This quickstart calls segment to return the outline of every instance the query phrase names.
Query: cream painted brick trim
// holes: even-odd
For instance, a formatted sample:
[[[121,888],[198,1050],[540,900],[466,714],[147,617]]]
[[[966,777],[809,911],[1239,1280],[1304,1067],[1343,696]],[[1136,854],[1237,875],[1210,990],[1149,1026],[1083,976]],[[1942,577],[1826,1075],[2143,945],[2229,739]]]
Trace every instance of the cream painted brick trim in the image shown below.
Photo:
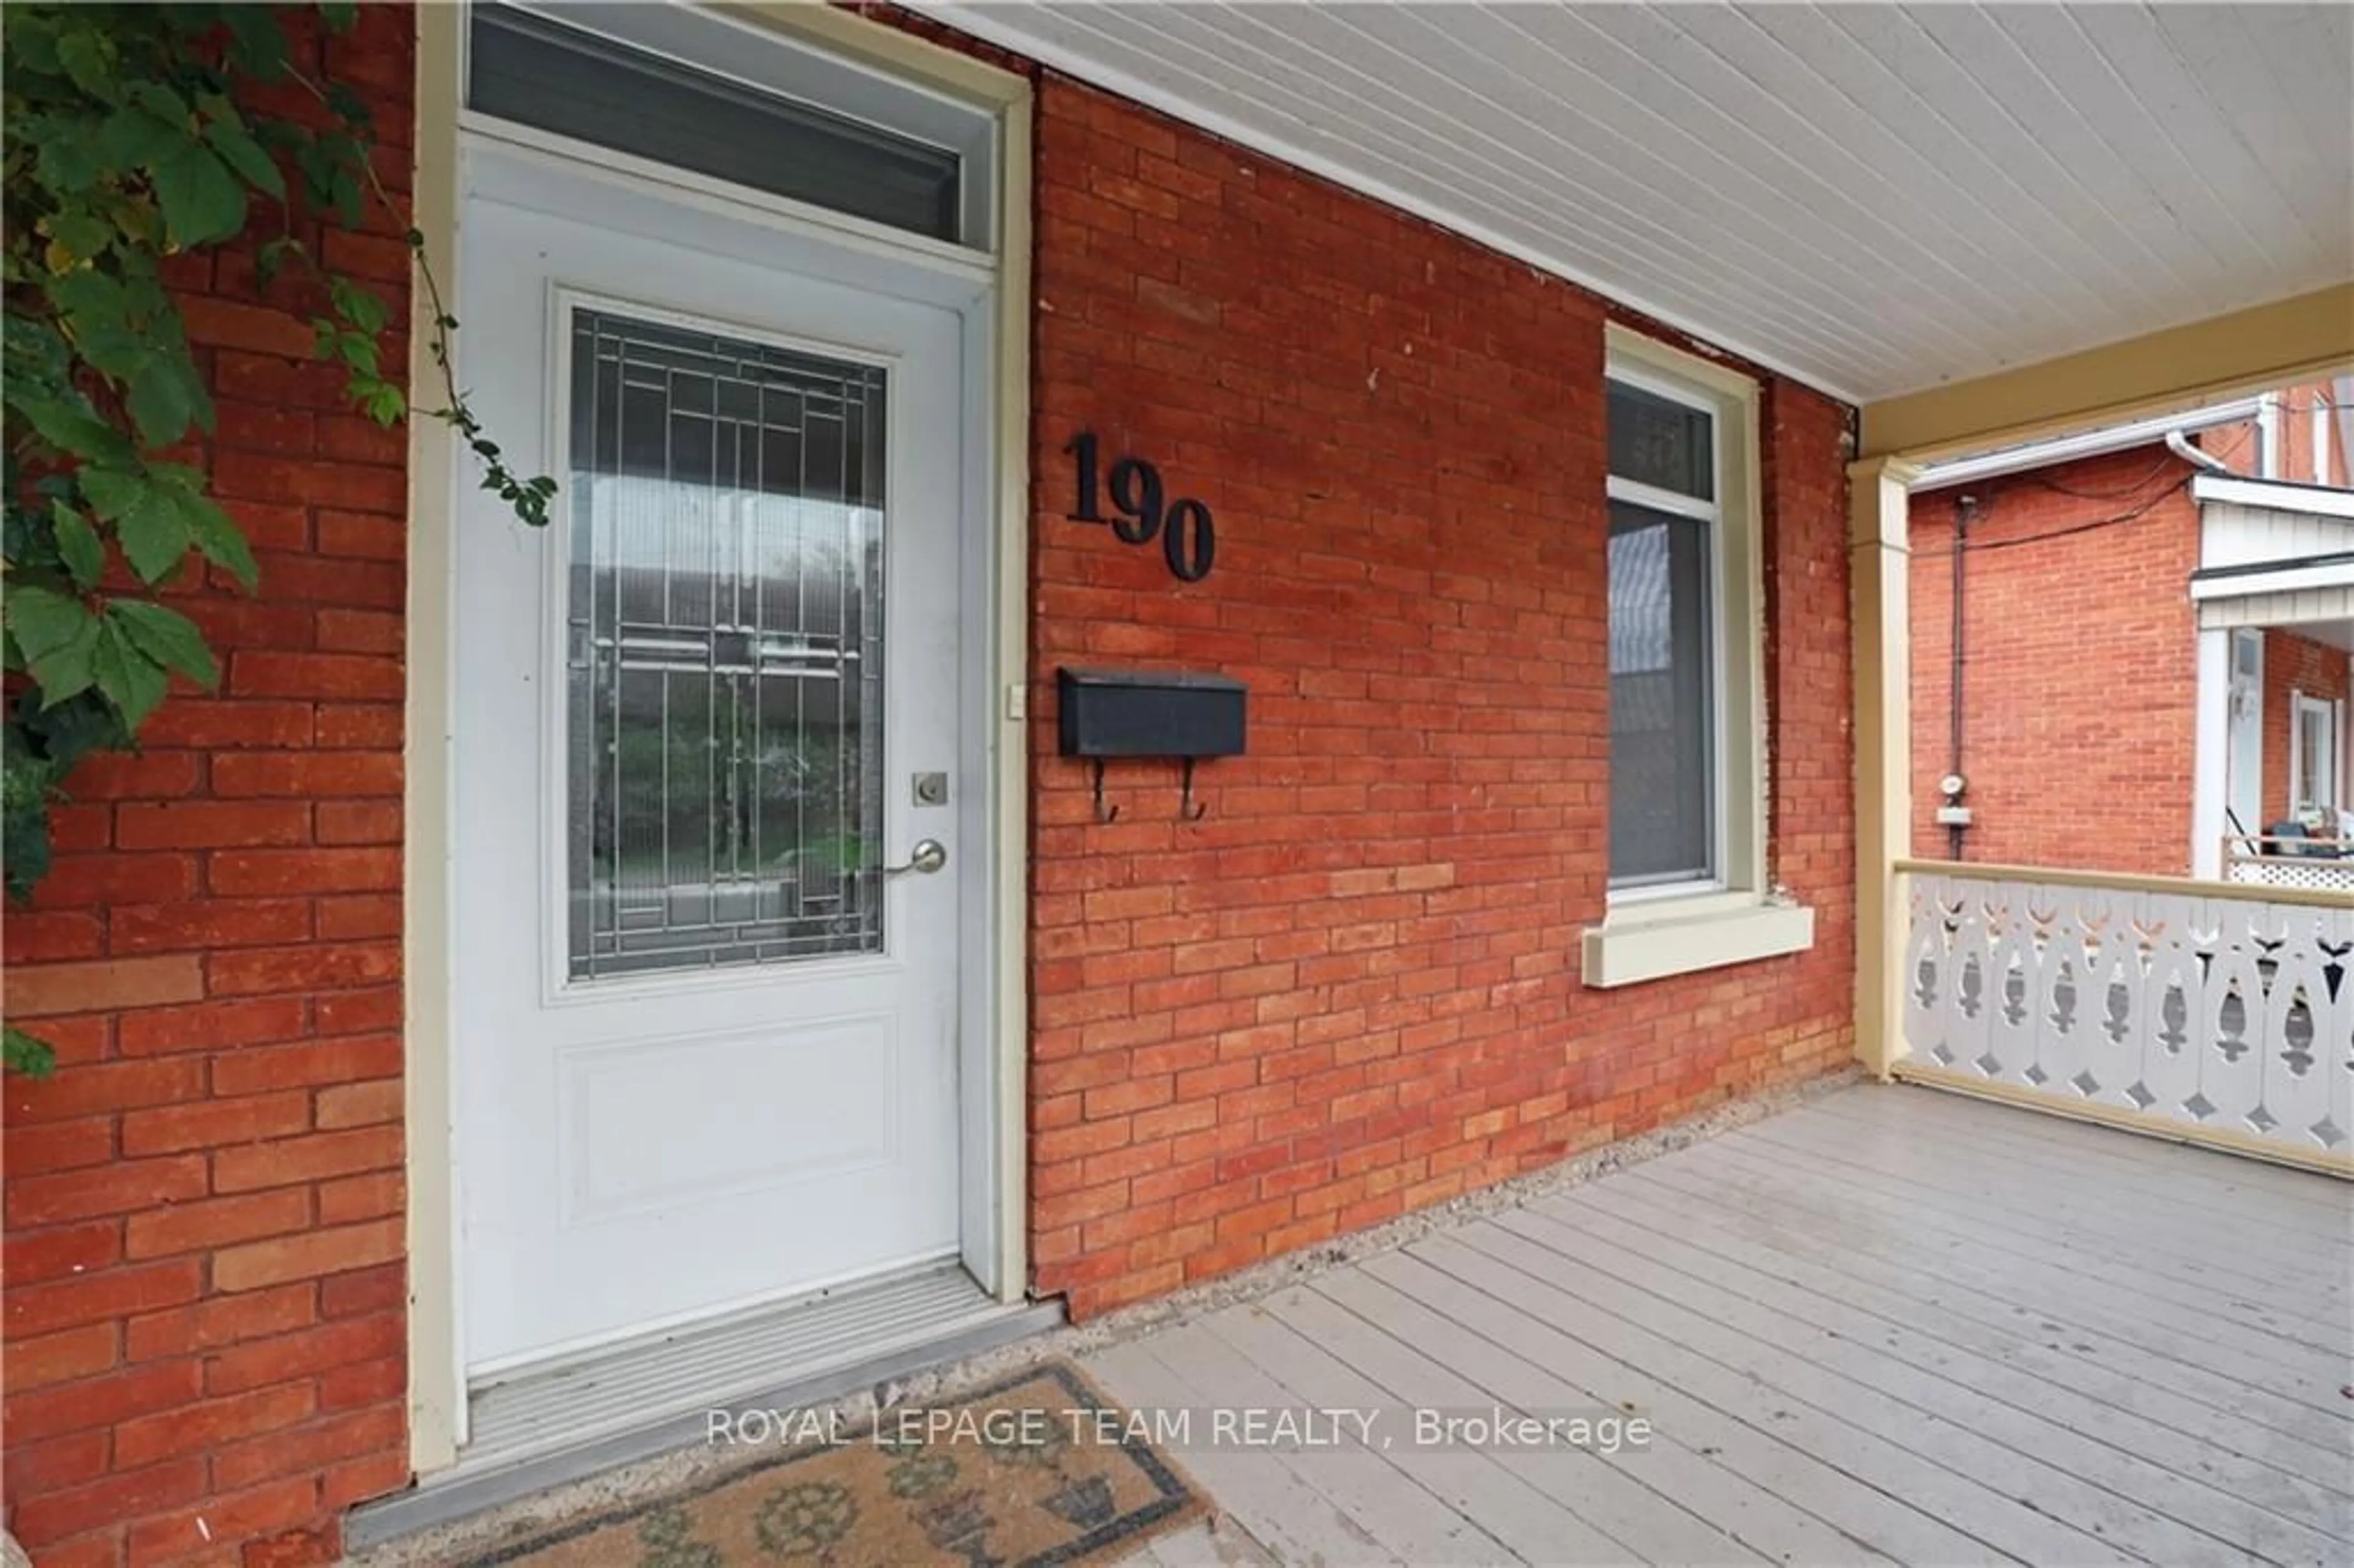
[[[1814,944],[1815,913],[1810,907],[1768,904],[1752,904],[1730,910],[1721,908],[1680,918],[1645,917],[1636,920],[1614,919],[1583,932],[1582,979],[1588,988],[1612,988],[1807,950]]]

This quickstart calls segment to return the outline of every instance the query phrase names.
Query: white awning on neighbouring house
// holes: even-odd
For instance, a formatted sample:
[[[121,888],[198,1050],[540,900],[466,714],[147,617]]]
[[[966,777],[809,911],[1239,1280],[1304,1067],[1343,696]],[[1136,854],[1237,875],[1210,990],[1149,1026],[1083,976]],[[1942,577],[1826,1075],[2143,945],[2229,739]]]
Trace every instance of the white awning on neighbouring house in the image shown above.
[[[2294,626],[2302,636],[2354,648],[2354,490],[2203,473],[2192,482],[2192,494],[2200,509],[2200,561],[2189,588],[2202,630]]]
[[[2210,630],[2245,628],[2274,628],[2294,630],[2299,635],[2354,652],[2354,559],[2347,559],[2332,567],[2332,580],[2306,587],[2272,587],[2193,582],[2200,628]],[[2201,591],[2227,588],[2231,591]]]

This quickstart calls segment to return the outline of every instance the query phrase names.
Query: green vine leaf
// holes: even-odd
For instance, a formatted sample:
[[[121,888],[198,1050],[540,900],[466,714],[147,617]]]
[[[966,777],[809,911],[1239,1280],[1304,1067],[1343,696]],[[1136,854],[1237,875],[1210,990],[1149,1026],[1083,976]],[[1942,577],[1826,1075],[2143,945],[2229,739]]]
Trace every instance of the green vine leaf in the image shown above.
[[[399,420],[407,411],[407,397],[399,388],[382,379],[371,379],[355,376],[354,400],[364,413],[380,426],[388,427]]]
[[[75,83],[94,97],[111,97],[116,87],[112,73],[115,59],[103,37],[92,31],[66,34],[56,41],[55,59]]]
[[[248,132],[240,122],[228,118],[216,118],[207,125],[206,138],[229,167],[249,185],[281,200],[285,194],[283,176],[260,143]]]
[[[179,249],[192,249],[230,237],[244,226],[247,207],[245,188],[219,156],[201,143],[176,133],[172,143],[149,164],[170,239]]]
[[[89,191],[98,181],[105,162],[95,128],[69,125],[53,118],[40,123],[32,132],[42,137],[35,159],[37,172],[42,181],[61,193],[79,195]]]
[[[61,248],[67,259],[77,264],[96,259],[111,247],[118,231],[114,226],[93,213],[67,211],[58,214],[45,225],[54,249]]]
[[[130,89],[130,97],[164,122],[176,128],[192,123],[194,114],[187,97],[172,86],[155,79],[137,81]]]
[[[113,470],[88,470],[80,477],[83,491],[100,517],[112,523],[126,561],[143,582],[154,585],[175,570],[194,542],[176,497],[144,474]]]
[[[52,1048],[17,1027],[9,1025],[5,1032],[5,1065],[7,1071],[36,1078],[48,1076],[55,1068],[55,1055]]]
[[[166,670],[182,673],[209,688],[218,686],[219,674],[217,662],[196,624],[175,610],[154,602],[131,599],[115,599],[107,604],[106,614],[118,629],[148,660]]]
[[[330,302],[337,315],[354,330],[372,339],[388,325],[390,318],[390,309],[380,297],[348,279],[338,278],[331,283]]]
[[[93,662],[99,641],[99,622],[80,599],[34,583],[15,586],[1,603],[10,633],[41,694],[44,706],[53,705],[90,687],[95,679]]]
[[[125,106],[108,116],[98,130],[93,149],[97,164],[122,172],[151,166],[167,155],[170,149],[184,134],[178,126],[142,107]]]
[[[58,553],[76,587],[85,590],[95,587],[103,571],[105,556],[104,545],[83,514],[59,501],[52,503],[52,521]]]
[[[159,445],[179,440],[192,423],[210,424],[210,408],[191,367],[175,365],[158,356],[142,363],[128,377],[124,401],[145,441]]]
[[[13,684],[0,734],[0,872],[12,896],[27,897],[50,866],[49,815],[78,764],[96,751],[128,749],[178,677],[217,686],[220,664],[195,620],[154,598],[198,560],[251,589],[259,576],[254,552],[198,469],[168,458],[192,429],[213,429],[214,407],[170,287],[166,259],[235,242],[270,288],[292,267],[326,310],[314,323],[316,356],[342,367],[349,405],[382,425],[410,415],[409,398],[383,371],[382,342],[398,312],[378,290],[324,267],[313,234],[323,219],[356,228],[373,203],[414,252],[427,365],[447,397],[436,411],[476,455],[482,482],[529,525],[546,525],[556,482],[514,471],[455,383],[451,343],[457,325],[403,205],[376,175],[368,106],[349,84],[307,76],[291,39],[291,8],[266,4],[90,5],[73,0],[12,0],[1,6],[0,166],[6,175],[0,258],[5,301],[0,384],[6,438],[1,448],[0,658]],[[46,1071],[52,1057],[37,1039],[12,1026],[6,1032],[8,1071]],[[281,207],[282,233],[251,234],[257,195]],[[268,82],[309,95],[319,112],[251,90]],[[331,32],[353,26],[355,7],[317,7]],[[107,570],[118,555],[133,579],[117,588]]]
[[[92,684],[121,712],[127,726],[135,730],[160,704],[168,691],[169,678],[164,667],[132,642],[111,619],[100,620],[91,658]]]
[[[114,428],[105,423],[79,394],[43,397],[20,384],[10,387],[6,403],[11,412],[19,414],[47,445],[58,454],[94,462],[128,461],[133,449]]]
[[[259,585],[259,567],[245,538],[224,512],[206,495],[191,492],[182,499],[182,516],[196,548],[207,560],[228,572],[242,588],[250,592]]]
[[[283,77],[288,64],[288,40],[272,7],[261,5],[229,5],[223,8],[223,19],[229,32],[231,59],[240,72],[257,80],[274,81]]]

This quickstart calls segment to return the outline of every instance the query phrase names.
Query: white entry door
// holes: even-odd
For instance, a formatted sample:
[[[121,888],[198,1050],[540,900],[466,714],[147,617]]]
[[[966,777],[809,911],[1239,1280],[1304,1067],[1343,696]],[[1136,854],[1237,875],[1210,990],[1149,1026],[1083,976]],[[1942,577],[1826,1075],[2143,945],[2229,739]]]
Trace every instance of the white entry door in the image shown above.
[[[559,480],[549,527],[526,528],[496,498],[469,490],[457,517],[453,988],[465,1363],[476,1376],[958,1251],[957,1081],[958,884],[966,858],[939,779],[964,779],[957,700],[960,335],[956,313],[794,271],[755,225],[734,230],[705,207],[672,223],[640,193],[605,200],[587,183],[473,174],[462,214],[462,384],[517,470]]]

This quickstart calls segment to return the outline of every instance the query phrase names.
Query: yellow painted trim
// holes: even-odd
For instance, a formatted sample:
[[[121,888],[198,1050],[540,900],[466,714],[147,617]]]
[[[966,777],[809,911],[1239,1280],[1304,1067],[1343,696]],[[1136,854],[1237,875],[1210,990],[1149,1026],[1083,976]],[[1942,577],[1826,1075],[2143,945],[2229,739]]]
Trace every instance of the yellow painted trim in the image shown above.
[[[1850,466],[1851,611],[1855,705],[1857,903],[1854,1051],[1862,1065],[1883,1078],[1903,1049],[1901,977],[1904,919],[1892,862],[1911,844],[1911,788],[1908,486],[1919,471],[1909,463],[1876,457]]]
[[[1029,729],[1025,719],[1014,717],[1012,693],[1028,689],[1031,617],[1029,553],[1030,459],[1033,412],[1031,381],[1034,102],[1025,81],[1019,95],[1001,109],[999,268],[996,284],[996,514],[993,778],[996,802],[994,863],[996,876],[996,1187],[1000,1226],[996,1293],[1003,1302],[1020,1301],[1028,1296],[1028,1129]]]
[[[2354,1179],[2354,1155],[2316,1150],[2308,1153],[2224,1128],[2202,1129],[2123,1107],[2092,1103],[2073,1104],[2018,1086],[1991,1082],[1948,1069],[1907,1062],[1893,1064],[1893,1075],[1901,1080],[2016,1106],[2062,1118],[2113,1127],[2183,1144],[2211,1149],[2344,1179]]]
[[[1755,400],[1758,383],[1752,377],[1708,357],[1690,352],[1613,321],[1605,323],[1606,356],[1621,355],[1645,363],[1665,374],[1697,384],[1726,398]]]
[[[1939,875],[1990,882],[2008,882],[2303,906],[2345,910],[2349,900],[2344,893],[2326,889],[2278,887],[2179,877],[2149,876],[1990,863],[1957,863],[1900,856],[1893,865],[1899,874]]]
[[[406,650],[403,927],[409,1453],[412,1468],[422,1476],[454,1465],[464,1435],[465,1400],[458,1334],[457,1245],[451,1017],[452,777],[450,736],[454,706],[451,593],[455,450],[451,431],[439,419],[408,419],[409,509]],[[462,5],[426,5],[416,7],[418,33],[413,220],[446,302],[454,302]],[[422,280],[413,280],[409,401],[412,408],[440,407],[447,399],[429,351],[431,323]]]
[[[2182,408],[2222,397],[2318,378],[2354,365],[2354,283],[2343,283],[2293,298],[2235,312],[2036,364],[1869,404],[1861,412],[1862,450],[1865,456],[1896,453],[1923,461]]]
[[[712,10],[779,30],[790,31],[833,53],[873,67],[888,75],[984,106],[1001,108],[1029,101],[1031,87],[1026,78],[822,0],[752,0],[748,3],[712,5]]]

